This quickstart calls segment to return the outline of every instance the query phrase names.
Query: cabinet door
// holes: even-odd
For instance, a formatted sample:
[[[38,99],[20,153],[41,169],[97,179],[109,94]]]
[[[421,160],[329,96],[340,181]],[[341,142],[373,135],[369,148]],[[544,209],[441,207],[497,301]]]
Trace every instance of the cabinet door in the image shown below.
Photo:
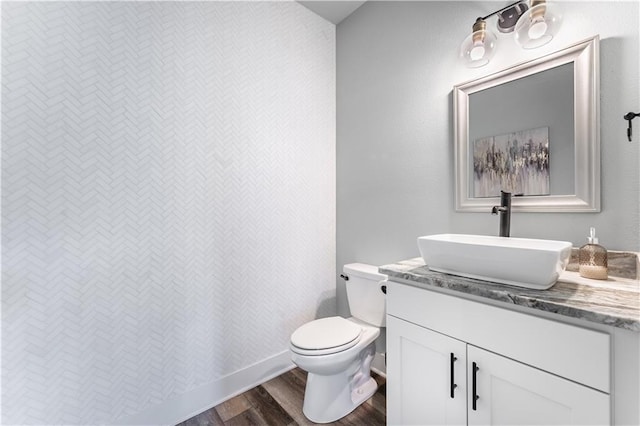
[[[441,425],[466,424],[466,344],[462,342],[391,316],[387,316],[387,417],[389,425]]]
[[[468,419],[469,425],[579,425],[594,424],[603,425],[610,424],[610,400],[609,395],[515,361],[469,345],[467,349],[468,363],[468,382],[469,402]],[[474,409],[473,404],[475,388],[477,398]],[[477,366],[474,379],[473,365]]]

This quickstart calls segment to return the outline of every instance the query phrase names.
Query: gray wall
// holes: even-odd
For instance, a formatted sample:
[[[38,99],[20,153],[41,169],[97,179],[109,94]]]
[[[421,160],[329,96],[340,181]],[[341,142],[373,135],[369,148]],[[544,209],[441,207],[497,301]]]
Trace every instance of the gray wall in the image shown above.
[[[640,251],[639,220],[639,183],[640,131],[636,131],[633,144],[626,141],[626,123],[621,117],[628,111],[640,109],[639,35],[640,19],[638,2],[599,2],[559,3],[564,11],[564,23],[557,38],[542,48],[527,51],[519,48],[509,35],[498,35],[500,45],[492,63],[480,69],[467,69],[457,61],[458,48],[476,18],[504,6],[503,2],[392,2],[376,1],[367,3],[337,26],[337,267],[353,261],[382,264],[417,256],[416,236],[442,232],[498,234],[498,218],[487,213],[455,213],[453,194],[453,131],[451,89],[455,85],[559,49],[597,34],[601,36],[601,102],[602,212],[590,214],[514,214],[511,221],[513,236],[567,240],[578,246],[584,243],[590,225],[597,228],[601,244],[610,249]],[[337,280],[338,310],[343,316],[348,314],[343,282]]]

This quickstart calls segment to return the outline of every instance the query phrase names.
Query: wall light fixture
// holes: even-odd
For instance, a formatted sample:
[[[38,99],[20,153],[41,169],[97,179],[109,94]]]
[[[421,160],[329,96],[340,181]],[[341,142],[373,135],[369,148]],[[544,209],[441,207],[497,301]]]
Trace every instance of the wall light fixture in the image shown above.
[[[561,16],[554,6],[549,4],[544,0],[532,0],[528,1],[520,0],[485,16],[477,18],[472,28],[472,33],[464,39],[460,49],[460,57],[467,66],[473,68],[484,66],[491,60],[495,52],[497,41],[495,34],[487,29],[487,19],[493,16],[497,16],[497,27],[499,32],[504,33],[514,32],[516,41],[522,48],[527,49],[537,48],[546,44],[556,35],[561,23]]]

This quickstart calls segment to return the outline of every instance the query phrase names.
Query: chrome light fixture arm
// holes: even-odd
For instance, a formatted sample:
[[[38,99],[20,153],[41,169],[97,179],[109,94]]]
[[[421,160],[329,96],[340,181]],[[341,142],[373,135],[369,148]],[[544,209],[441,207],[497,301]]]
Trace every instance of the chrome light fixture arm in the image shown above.
[[[522,14],[527,8],[526,3],[525,5],[524,0],[519,0],[502,8],[487,15],[476,20],[485,20],[495,15],[501,14],[503,12],[515,7],[519,5],[524,8],[520,14]]]

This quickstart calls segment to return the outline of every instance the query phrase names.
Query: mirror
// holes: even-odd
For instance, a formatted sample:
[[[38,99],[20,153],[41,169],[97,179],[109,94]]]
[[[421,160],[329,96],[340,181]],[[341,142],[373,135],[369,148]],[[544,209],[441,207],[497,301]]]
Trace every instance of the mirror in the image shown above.
[[[600,212],[599,74],[599,37],[597,36],[562,50],[484,77],[455,86],[453,90],[454,124],[456,211],[473,212],[486,212],[499,203],[500,189],[522,195],[512,199],[512,210],[522,212]]]

